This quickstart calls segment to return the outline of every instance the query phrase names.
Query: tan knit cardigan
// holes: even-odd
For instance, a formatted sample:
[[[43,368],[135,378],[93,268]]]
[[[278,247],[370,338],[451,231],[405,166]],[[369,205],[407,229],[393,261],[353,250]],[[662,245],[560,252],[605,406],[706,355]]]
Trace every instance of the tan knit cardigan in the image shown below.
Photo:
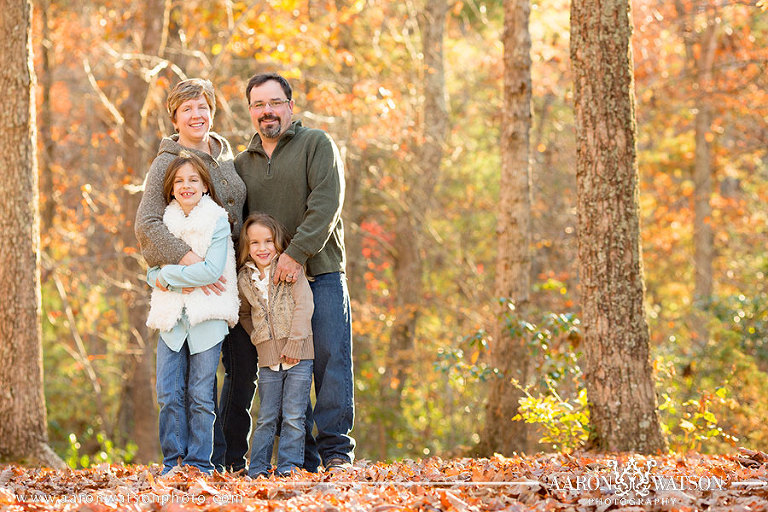
[[[258,363],[260,367],[274,366],[281,362],[281,356],[303,360],[314,359],[314,352],[311,320],[314,308],[312,292],[306,276],[302,273],[295,283],[280,282],[276,285],[270,278],[268,289],[268,305],[263,299],[252,278],[253,273],[258,271],[246,266],[238,272],[238,287],[241,301],[239,315],[241,324],[249,334],[252,342],[258,350]]]

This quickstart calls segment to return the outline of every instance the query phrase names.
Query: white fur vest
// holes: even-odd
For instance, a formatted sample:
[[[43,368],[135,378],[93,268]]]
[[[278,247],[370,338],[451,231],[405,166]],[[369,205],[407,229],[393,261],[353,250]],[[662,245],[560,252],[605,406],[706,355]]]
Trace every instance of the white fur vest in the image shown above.
[[[223,274],[227,281],[225,291],[220,295],[207,295],[198,287],[191,293],[169,292],[154,288],[151,295],[150,310],[146,325],[163,331],[170,331],[181,317],[184,307],[189,321],[192,326],[208,320],[226,320],[229,326],[233,327],[238,321],[239,301],[234,248],[231,235],[228,239],[227,257]],[[227,212],[205,194],[196,207],[186,216],[177,201],[173,200],[166,208],[163,220],[171,233],[186,242],[195,253],[204,258],[210,246],[217,222],[220,217],[227,217]]]

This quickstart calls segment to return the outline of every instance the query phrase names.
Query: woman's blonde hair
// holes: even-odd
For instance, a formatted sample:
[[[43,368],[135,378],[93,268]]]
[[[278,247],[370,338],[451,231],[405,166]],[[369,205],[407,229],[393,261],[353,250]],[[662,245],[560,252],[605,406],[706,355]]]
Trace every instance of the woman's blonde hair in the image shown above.
[[[237,267],[240,268],[248,261],[250,254],[250,241],[247,235],[248,228],[253,225],[260,225],[265,227],[270,230],[273,236],[273,241],[277,255],[282,254],[285,250],[290,242],[291,238],[284,226],[272,216],[264,213],[257,212],[249,215],[243,223],[238,244]]]
[[[182,150],[177,157],[169,164],[164,177],[163,186],[163,197],[168,205],[174,199],[173,192],[175,177],[178,170],[185,164],[190,164],[200,176],[202,182],[207,189],[210,196],[219,206],[223,206],[216,193],[210,173],[204,162],[200,157],[189,151]]]
[[[203,96],[206,100],[210,109],[210,116],[212,121],[214,117],[216,109],[216,101],[214,89],[212,84],[208,79],[192,78],[177,83],[169,93],[166,104],[168,113],[172,122],[176,122],[176,112],[180,105],[186,101],[198,98]]]

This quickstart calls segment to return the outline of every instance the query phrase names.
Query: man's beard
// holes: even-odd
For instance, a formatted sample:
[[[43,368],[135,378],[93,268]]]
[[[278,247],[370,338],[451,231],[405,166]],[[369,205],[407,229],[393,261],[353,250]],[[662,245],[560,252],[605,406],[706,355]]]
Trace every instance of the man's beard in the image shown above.
[[[276,116],[265,116],[259,119],[259,123],[262,129],[263,136],[267,138],[272,139],[276,138],[280,135],[282,127],[280,118]],[[277,124],[266,126],[266,127],[260,124],[264,121],[277,121]]]

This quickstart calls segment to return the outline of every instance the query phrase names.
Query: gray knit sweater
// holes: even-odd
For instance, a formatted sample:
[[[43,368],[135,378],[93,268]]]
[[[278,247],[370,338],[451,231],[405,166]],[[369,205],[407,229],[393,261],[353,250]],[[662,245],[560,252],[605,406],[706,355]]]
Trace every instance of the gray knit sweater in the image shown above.
[[[137,211],[134,229],[143,255],[149,266],[157,266],[165,264],[177,264],[190,248],[185,242],[171,234],[162,220],[166,205],[162,192],[163,182],[166,170],[171,161],[176,158],[181,150],[188,150],[200,156],[208,166],[217,194],[233,223],[232,235],[236,245],[242,223],[242,216],[246,195],[245,184],[234,169],[234,158],[228,141],[214,132],[210,132],[210,139],[213,157],[207,153],[184,147],[178,143],[178,134],[163,138],[160,144],[158,153],[151,165],[144,183],[144,192]]]

